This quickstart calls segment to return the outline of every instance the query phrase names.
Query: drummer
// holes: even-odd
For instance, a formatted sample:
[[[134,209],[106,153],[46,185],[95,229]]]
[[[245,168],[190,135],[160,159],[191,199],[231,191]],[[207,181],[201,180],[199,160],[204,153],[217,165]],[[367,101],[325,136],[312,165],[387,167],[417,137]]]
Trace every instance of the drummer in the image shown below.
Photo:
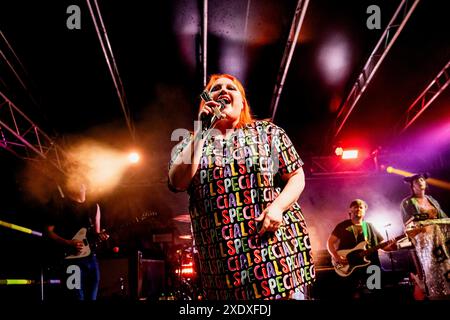
[[[409,223],[423,220],[447,218],[447,215],[444,213],[439,204],[434,198],[429,195],[425,194],[427,187],[426,179],[428,178],[428,173],[420,173],[404,178],[404,179],[410,186],[411,192],[410,196],[402,200],[401,206],[403,221],[406,227],[407,227],[411,224]]]

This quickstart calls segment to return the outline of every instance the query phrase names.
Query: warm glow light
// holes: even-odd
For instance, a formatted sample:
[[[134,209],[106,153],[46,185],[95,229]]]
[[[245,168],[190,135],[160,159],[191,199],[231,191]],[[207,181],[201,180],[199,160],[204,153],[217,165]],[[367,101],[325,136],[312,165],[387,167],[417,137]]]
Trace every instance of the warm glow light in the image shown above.
[[[182,274],[192,274],[194,271],[192,267],[188,267],[188,268],[183,267],[181,271]]]
[[[450,183],[446,181],[441,180],[432,178],[429,178],[426,180],[428,184],[432,185],[448,190],[450,190]],[[388,166],[385,170],[389,173],[400,175],[406,177],[414,175],[414,173],[413,173],[399,169],[393,168],[392,166]]]
[[[108,192],[119,184],[125,171],[129,168],[130,164],[139,161],[139,155],[134,152],[127,155],[122,151],[115,149],[92,140],[85,140],[70,149],[68,152],[67,162],[65,166],[68,173],[69,181],[73,183],[73,187],[78,184],[80,179],[87,184],[89,195]]]
[[[181,270],[181,274],[192,274],[194,273],[194,269],[192,267],[188,268],[183,267]],[[179,274],[180,272],[178,268],[175,272],[175,273]]]
[[[357,159],[358,157],[358,150],[344,150],[342,154],[342,159]]]
[[[406,177],[409,176],[411,176],[415,173],[413,173],[406,171],[394,168],[395,167],[389,166],[386,169],[386,170],[388,173],[392,173]]]
[[[402,222],[395,208],[386,208],[376,202],[373,206],[369,203],[369,209],[366,218],[367,221],[373,224],[375,228],[382,236],[386,241],[388,237],[391,239],[402,234],[403,230]]]
[[[343,153],[343,149],[342,147],[338,147],[335,149],[335,153],[337,156],[341,156]]]
[[[140,158],[139,154],[135,152],[133,152],[129,154],[128,158],[129,162],[134,164],[138,162],[139,162]]]

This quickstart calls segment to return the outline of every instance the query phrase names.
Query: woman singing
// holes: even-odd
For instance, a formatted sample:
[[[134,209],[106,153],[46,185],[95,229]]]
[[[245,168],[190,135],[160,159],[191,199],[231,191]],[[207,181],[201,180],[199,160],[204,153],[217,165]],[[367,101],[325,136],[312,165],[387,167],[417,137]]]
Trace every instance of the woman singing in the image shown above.
[[[190,197],[190,214],[195,242],[199,252],[199,269],[206,298],[226,300],[281,299],[308,299],[307,287],[314,281],[315,272],[311,251],[311,244],[303,214],[297,201],[305,186],[302,162],[291,141],[282,129],[270,122],[254,120],[241,83],[230,74],[212,75],[205,89],[213,100],[200,103],[199,117],[220,111],[222,116],[207,133],[199,131],[186,137],[173,150],[169,170],[169,186],[176,191],[187,191]]]

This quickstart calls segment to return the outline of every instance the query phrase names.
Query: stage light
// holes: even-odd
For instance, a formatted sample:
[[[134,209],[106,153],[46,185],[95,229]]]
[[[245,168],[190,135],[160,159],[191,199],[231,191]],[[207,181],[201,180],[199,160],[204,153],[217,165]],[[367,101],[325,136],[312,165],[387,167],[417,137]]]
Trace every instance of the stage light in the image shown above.
[[[412,176],[414,173],[408,171],[400,170],[402,169],[397,169],[391,166],[388,166],[386,169],[387,172],[399,175],[406,177],[408,176]]]
[[[317,65],[319,69],[319,72],[326,84],[332,86],[336,86],[342,83],[350,72],[352,53],[350,42],[346,35],[342,34],[335,34],[330,36],[320,45],[317,57]]]
[[[355,149],[345,149],[341,147],[336,147],[334,153],[335,151],[335,154],[345,160],[350,159],[357,159],[359,155],[359,150]]]
[[[68,173],[69,181],[77,182],[82,176],[89,188],[89,194],[94,197],[107,192],[111,190],[119,184],[123,175],[130,166],[129,154],[128,153],[97,142],[89,139],[81,141],[76,145],[68,150],[69,155],[67,159],[66,165],[68,169]]]
[[[450,182],[445,181],[433,178],[428,178],[427,180],[426,178],[427,184],[436,186],[443,189],[450,190]],[[414,173],[391,167],[393,166],[388,166],[386,169],[387,172],[392,174],[396,174],[401,176],[408,177],[414,175]]]
[[[344,150],[342,154],[342,159],[357,159],[358,157],[359,151],[357,150]]]
[[[188,267],[183,267],[181,271],[182,274],[193,274],[194,270],[191,266],[190,268]]]
[[[128,159],[130,163],[134,164],[138,162],[139,162],[140,158],[139,154],[135,152],[131,152],[128,156]]]
[[[338,156],[342,156],[343,152],[343,148],[341,147],[337,147],[335,150],[335,154]]]

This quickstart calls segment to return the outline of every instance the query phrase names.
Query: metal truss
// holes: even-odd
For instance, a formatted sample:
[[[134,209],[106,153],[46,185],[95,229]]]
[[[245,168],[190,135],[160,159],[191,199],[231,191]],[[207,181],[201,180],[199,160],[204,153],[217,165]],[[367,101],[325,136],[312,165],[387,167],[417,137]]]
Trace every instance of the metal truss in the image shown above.
[[[376,154],[374,157],[370,157],[366,159],[358,159],[354,161],[343,160],[336,156],[320,156],[311,158],[309,164],[309,168],[306,168],[309,173],[308,176],[311,177],[337,176],[354,175],[365,175],[377,172],[379,170],[378,165]]]
[[[109,70],[115,87],[124,116],[127,126],[133,141],[135,141],[135,128],[132,120],[130,111],[126,97],[124,88],[115,59],[113,54],[112,49],[105,26],[103,22],[102,16],[98,4],[97,0],[93,0],[95,11],[92,6],[90,0],[86,0],[100,43]]]
[[[271,105],[270,109],[272,112],[271,120],[274,120],[278,105],[281,94],[287,74],[293,54],[303,22],[309,2],[309,0],[299,0],[297,5],[288,38],[285,48],[280,67],[279,72],[278,70],[277,80],[272,97]]]
[[[23,159],[36,161],[41,160],[46,160],[58,170],[61,174],[66,174],[63,167],[63,162],[66,157],[65,152],[44,132],[35,124],[10,100],[0,91],[0,147],[6,149],[18,157]]]
[[[335,123],[335,127],[333,131],[333,140],[337,137],[351,113],[372,79],[377,70],[400,34],[420,0],[415,0],[410,6],[407,0],[403,0],[400,4],[378,42],[375,48],[368,59],[345,101],[340,109]],[[395,31],[395,33],[391,38],[391,33]]]
[[[205,87],[207,83],[207,48],[208,18],[208,0],[203,0],[203,11],[202,30],[201,28],[202,36],[202,47],[201,55],[202,69],[202,73],[203,87]]]
[[[411,105],[408,109],[405,115],[402,120],[402,128],[401,132],[403,132],[421,115],[440,94],[445,90],[450,83],[450,60],[419,96]]]
[[[427,168],[432,171],[439,171],[449,167],[450,161],[445,155],[441,155],[431,158],[427,155],[416,153],[409,147],[399,151],[376,149],[364,158],[349,160],[344,160],[337,156],[325,156],[313,157],[305,161],[305,171],[307,178],[311,179],[330,178],[337,178],[345,176],[366,176],[383,174],[387,174],[386,169],[390,166],[401,168],[412,166]],[[405,159],[405,154],[410,154],[409,158]]]

